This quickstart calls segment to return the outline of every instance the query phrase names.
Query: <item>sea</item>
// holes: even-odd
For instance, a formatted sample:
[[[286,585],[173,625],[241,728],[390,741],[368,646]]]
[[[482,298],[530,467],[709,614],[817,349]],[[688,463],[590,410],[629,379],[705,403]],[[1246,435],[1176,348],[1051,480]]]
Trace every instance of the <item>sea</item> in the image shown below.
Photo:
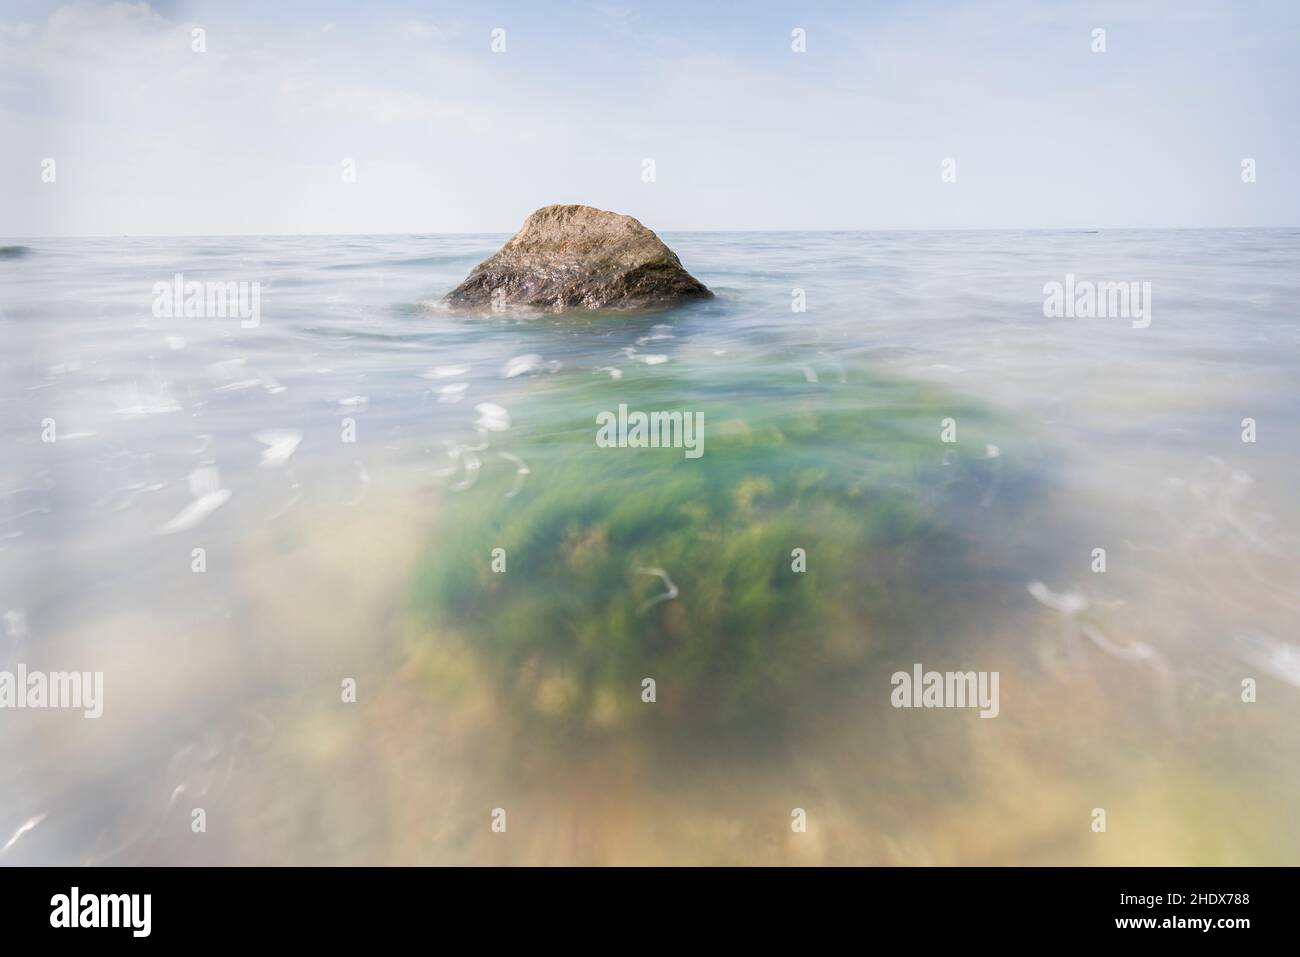
[[[0,687],[0,864],[517,864],[1228,865],[1292,863],[1300,857],[1300,496],[1300,230],[1186,230],[666,233],[662,237],[715,298],[649,314],[452,313],[439,303],[506,235],[15,238],[0,243],[0,674],[99,676],[99,701],[73,701],[71,683]],[[597,443],[598,415],[620,407],[701,415],[702,455]],[[899,689],[931,671],[976,677],[999,696],[994,710],[943,694],[902,707]]]

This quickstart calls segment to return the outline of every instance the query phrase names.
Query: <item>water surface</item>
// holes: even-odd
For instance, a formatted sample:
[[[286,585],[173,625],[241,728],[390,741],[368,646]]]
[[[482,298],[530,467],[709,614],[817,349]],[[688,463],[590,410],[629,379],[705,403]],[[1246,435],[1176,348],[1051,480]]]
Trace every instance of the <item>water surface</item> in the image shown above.
[[[1300,696],[1296,618],[1300,232],[1261,231],[696,233],[663,237],[718,298],[668,313],[633,317],[455,317],[435,304],[506,236],[6,239],[0,263],[0,609],[7,613],[0,668],[104,671],[104,717],[61,711],[0,711],[0,863],[960,863],[1213,864],[1294,862]],[[594,413],[620,403],[705,412],[705,454],[596,447]],[[889,676],[913,666],[1000,672],[1000,714],[891,708]],[[1152,283],[1152,321],[1043,318],[1043,285],[1066,277]],[[260,283],[260,321],[155,316],[153,285],[189,280]],[[521,558],[494,584],[488,539],[515,534]],[[640,568],[658,554],[679,594],[640,611],[662,588]],[[640,641],[664,691],[654,705],[641,702]],[[809,550],[808,577],[780,579],[798,545]],[[508,811],[507,833],[490,831],[492,809]],[[793,808],[808,812],[807,834],[790,830]],[[343,680],[356,680],[357,703],[340,701]],[[206,811],[207,832],[191,831],[193,809]]]

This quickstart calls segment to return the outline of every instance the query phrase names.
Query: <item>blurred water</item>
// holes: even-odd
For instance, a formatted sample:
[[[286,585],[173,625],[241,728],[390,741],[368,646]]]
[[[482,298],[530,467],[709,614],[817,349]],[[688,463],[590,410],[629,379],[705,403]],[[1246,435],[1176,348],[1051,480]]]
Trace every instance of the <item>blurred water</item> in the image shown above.
[[[0,863],[825,862],[910,863],[1286,863],[1300,851],[1297,822],[1297,511],[1300,231],[1239,231],[679,234],[663,237],[718,299],[655,316],[574,318],[452,317],[436,301],[507,237],[443,236],[11,240],[0,260],[0,611],[8,612],[0,668],[104,671],[105,714],[0,710]],[[468,478],[457,450],[480,442],[484,402],[525,417],[533,390],[550,381],[628,382],[721,366],[736,374],[834,383],[866,368],[993,411],[1039,494],[1012,530],[971,523],[963,534],[992,557],[978,614],[944,602],[963,583],[932,580],[933,619],[916,630],[916,658],[899,653],[886,671],[959,648],[933,667],[1000,669],[1004,699],[1000,718],[889,709],[887,679],[834,704],[812,700],[781,737],[753,750],[655,763],[613,741],[592,757],[511,728],[468,664],[459,696],[426,684],[413,653],[408,581]],[[1152,283],[1152,321],[1043,318],[1043,285],[1065,278]],[[260,322],[155,316],[153,285],[185,280],[260,283]],[[510,808],[509,838],[489,833],[489,811]],[[358,704],[339,703],[341,678],[357,678]],[[790,832],[791,808],[808,810],[808,834]],[[1241,702],[1241,680],[1257,679],[1258,701]],[[1091,571],[1093,547],[1107,548],[1107,572]],[[1110,816],[1106,835],[1090,830],[1096,807]],[[1255,419],[1258,441],[1242,443],[1242,419]],[[196,807],[208,813],[208,833],[191,832]],[[523,482],[546,482],[533,462]],[[886,403],[863,416],[897,415]]]

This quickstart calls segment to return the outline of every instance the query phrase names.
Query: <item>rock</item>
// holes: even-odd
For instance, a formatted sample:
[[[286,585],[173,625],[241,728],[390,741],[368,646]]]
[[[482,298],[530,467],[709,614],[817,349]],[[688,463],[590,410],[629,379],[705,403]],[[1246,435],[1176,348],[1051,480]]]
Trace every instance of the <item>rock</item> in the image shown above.
[[[677,256],[651,231],[634,218],[581,205],[553,205],[539,209],[528,217],[521,230],[494,255],[479,265],[444,301],[453,308],[486,310],[511,306],[559,311],[567,309],[600,309],[623,310],[657,308],[692,299],[711,298],[712,292],[683,268]]]

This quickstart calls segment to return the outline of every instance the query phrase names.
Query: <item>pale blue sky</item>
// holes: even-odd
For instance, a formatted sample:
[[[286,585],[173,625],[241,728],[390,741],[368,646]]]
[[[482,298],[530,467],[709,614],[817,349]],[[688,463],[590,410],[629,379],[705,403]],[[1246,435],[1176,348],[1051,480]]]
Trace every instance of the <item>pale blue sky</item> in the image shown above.
[[[1285,2],[1158,2],[708,3],[55,3],[6,0],[0,21],[0,236],[55,235],[513,231],[532,209],[552,202],[582,202],[633,214],[656,229],[833,229],[1300,225],[1300,4]],[[807,53],[791,52],[791,30],[807,30]],[[1256,160],[1258,182],[1242,183],[1241,161]],[[190,49],[194,27],[206,29],[207,53]],[[1091,52],[1093,28],[1106,29],[1106,53]],[[940,180],[943,159],[956,160],[956,183]],[[56,182],[40,181],[45,158],[56,160]],[[505,29],[505,53],[491,52],[493,29]],[[357,182],[342,182],[344,159],[356,161]],[[656,182],[642,181],[646,158],[655,161]]]

